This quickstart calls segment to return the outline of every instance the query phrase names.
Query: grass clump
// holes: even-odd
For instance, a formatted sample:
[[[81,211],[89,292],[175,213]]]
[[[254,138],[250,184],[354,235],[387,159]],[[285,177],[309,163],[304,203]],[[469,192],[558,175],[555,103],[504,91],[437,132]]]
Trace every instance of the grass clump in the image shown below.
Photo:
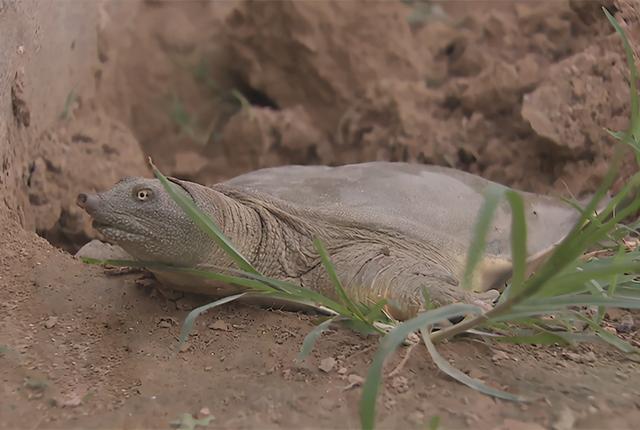
[[[524,401],[527,397],[509,393],[490,387],[452,367],[436,350],[437,343],[463,333],[471,331],[494,341],[519,344],[572,344],[577,342],[602,340],[627,353],[637,354],[637,350],[625,341],[602,329],[601,324],[605,309],[609,307],[640,309],[640,281],[635,273],[640,273],[640,251],[629,246],[624,238],[630,234],[637,235],[637,224],[627,225],[622,223],[640,210],[640,199],[633,197],[640,184],[640,172],[633,175],[616,195],[607,200],[607,195],[612,185],[625,148],[631,147],[640,165],[640,116],[636,86],[637,72],[630,47],[624,33],[613,17],[603,8],[605,14],[622,38],[631,72],[631,115],[629,128],[623,132],[609,132],[620,141],[608,173],[590,201],[581,211],[581,216],[571,232],[529,278],[526,257],[527,231],[522,197],[516,191],[500,186],[487,189],[485,202],[478,216],[463,278],[463,288],[471,288],[474,271],[484,252],[487,233],[496,209],[503,199],[507,201],[512,211],[511,238],[513,267],[512,278],[495,307],[485,312],[480,307],[468,304],[455,304],[429,309],[402,323],[390,320],[383,312],[384,301],[369,307],[352,301],[341,284],[329,255],[319,239],[313,242],[324,267],[335,288],[337,301],[293,284],[263,276],[235,248],[211,219],[180,193],[176,192],[175,186],[152,164],[155,175],[179,206],[230,255],[238,266],[237,271],[221,273],[140,262],[110,261],[109,264],[131,265],[177,271],[243,286],[251,292],[321,308],[329,316],[305,337],[299,357],[305,359],[322,333],[334,322],[342,322],[357,330],[383,335],[364,383],[360,407],[362,429],[374,429],[376,404],[385,361],[412,333],[418,333],[432,359],[440,370],[463,384],[491,396],[514,401]],[[197,316],[206,310],[243,297],[247,292],[224,298],[193,310],[186,318],[180,339],[184,342]],[[437,323],[459,316],[465,317],[461,322],[438,331],[432,331]],[[576,324],[586,326],[588,331],[575,329]],[[599,251],[591,254],[584,254],[594,248]],[[106,261],[87,260],[95,264]]]

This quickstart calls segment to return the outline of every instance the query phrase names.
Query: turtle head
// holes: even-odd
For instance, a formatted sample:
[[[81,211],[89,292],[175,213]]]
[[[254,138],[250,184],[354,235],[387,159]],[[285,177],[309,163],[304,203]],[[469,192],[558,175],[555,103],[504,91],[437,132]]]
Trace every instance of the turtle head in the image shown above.
[[[191,266],[198,263],[206,251],[203,247],[210,246],[210,242],[165,190],[159,180],[136,177],[126,177],[109,190],[94,194],[82,193],[77,196],[77,205],[84,209],[93,219],[93,227],[101,233],[109,240],[118,244],[134,257],[140,260]],[[188,191],[181,185],[181,181],[174,181],[179,185],[178,190],[193,199]]]

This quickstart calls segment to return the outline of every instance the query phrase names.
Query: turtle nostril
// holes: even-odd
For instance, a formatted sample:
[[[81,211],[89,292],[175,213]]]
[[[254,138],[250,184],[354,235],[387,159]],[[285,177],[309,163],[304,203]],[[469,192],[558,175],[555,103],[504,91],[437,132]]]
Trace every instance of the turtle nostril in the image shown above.
[[[79,193],[76,200],[77,205],[81,207],[81,208],[85,208],[86,206],[87,199],[88,199],[86,194],[82,193]]]

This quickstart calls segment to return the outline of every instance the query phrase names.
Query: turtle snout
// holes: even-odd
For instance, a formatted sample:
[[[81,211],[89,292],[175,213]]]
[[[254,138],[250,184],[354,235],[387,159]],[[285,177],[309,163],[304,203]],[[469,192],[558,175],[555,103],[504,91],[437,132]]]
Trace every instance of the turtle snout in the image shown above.
[[[95,212],[97,206],[98,200],[98,196],[94,194],[79,193],[76,199],[76,204],[81,208],[91,215]]]

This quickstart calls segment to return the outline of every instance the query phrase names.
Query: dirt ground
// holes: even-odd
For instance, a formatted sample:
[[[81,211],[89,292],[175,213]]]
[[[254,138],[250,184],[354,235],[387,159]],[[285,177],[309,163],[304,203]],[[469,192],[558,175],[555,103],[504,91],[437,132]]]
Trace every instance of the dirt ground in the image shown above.
[[[521,189],[565,195],[591,192],[605,172],[614,145],[602,127],[622,130],[628,117],[628,75],[621,45],[595,1],[512,2],[497,1],[436,3],[415,1],[355,2],[151,1],[40,2],[0,0],[0,199],[0,429],[167,428],[184,413],[211,418],[209,428],[357,428],[361,380],[369,366],[378,341],[338,328],[323,336],[307,362],[294,362],[304,337],[314,327],[314,316],[232,304],[200,317],[185,349],[176,350],[180,325],[187,312],[208,299],[189,295],[176,300],[161,293],[144,273],[117,274],[83,264],[71,255],[96,234],[74,202],[77,192],[103,190],[123,176],[149,175],[144,156],[150,155],[165,173],[209,184],[260,167],[295,163],[332,165],[371,160],[398,160],[454,166]],[[469,338],[441,345],[441,352],[462,370],[497,387],[535,398],[523,405],[492,399],[460,385],[439,372],[423,350],[415,350],[399,375],[385,378],[378,416],[378,428],[425,428],[433,417],[440,417],[441,428],[517,429],[636,428],[640,415],[640,364],[605,345],[595,344],[571,348],[485,344]],[[640,347],[640,315],[612,308],[605,323],[608,330]],[[640,7],[632,1],[604,1],[626,30],[636,50],[640,39]],[[385,368],[388,375],[406,351],[402,349]]]

